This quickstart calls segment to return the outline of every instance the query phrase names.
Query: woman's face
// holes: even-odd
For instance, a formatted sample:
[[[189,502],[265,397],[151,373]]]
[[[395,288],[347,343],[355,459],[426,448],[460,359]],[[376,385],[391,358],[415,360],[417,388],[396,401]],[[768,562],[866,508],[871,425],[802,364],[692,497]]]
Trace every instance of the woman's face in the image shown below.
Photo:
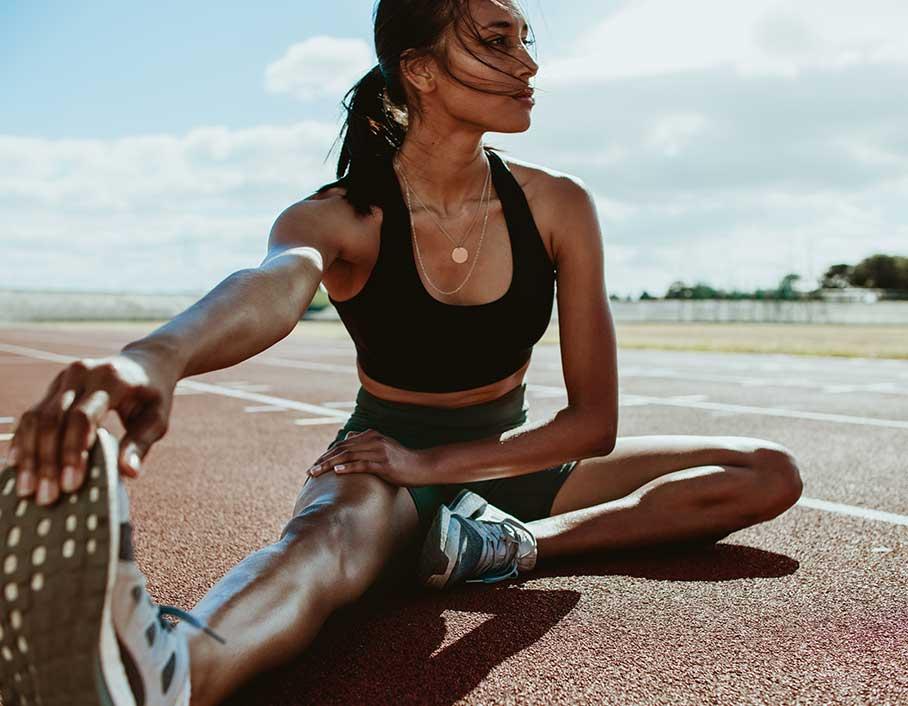
[[[523,16],[510,0],[470,0],[469,9],[476,27],[448,28],[447,48],[450,71],[467,85],[463,85],[439,69],[435,70],[437,91],[420,96],[430,116],[438,107],[456,121],[474,125],[481,131],[509,133],[526,131],[529,127],[533,101],[513,97],[528,87],[539,68],[529,53],[528,27]]]

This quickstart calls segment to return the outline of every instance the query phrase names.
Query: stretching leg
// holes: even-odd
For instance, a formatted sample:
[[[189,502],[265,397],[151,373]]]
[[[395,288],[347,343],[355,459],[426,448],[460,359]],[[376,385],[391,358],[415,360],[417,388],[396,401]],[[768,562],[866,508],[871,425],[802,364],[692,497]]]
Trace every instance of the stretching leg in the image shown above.
[[[204,633],[179,625],[189,639],[192,706],[207,706],[218,703],[254,675],[290,660],[312,641],[328,616],[336,609],[359,598],[378,579],[392,554],[411,543],[418,529],[417,512],[407,489],[391,485],[373,474],[338,475],[331,473],[307,480],[297,500],[292,519],[286,525],[278,541],[247,556],[214,585],[191,611],[227,640],[227,645],[217,643]]]

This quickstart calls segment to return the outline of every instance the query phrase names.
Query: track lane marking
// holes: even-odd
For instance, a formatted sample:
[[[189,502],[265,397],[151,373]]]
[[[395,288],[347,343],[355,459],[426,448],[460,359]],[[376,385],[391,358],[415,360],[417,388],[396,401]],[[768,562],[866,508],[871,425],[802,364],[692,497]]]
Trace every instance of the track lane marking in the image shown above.
[[[828,421],[847,421],[851,423],[868,423],[872,425],[908,428],[908,422],[897,420],[882,420],[831,414],[798,412],[790,410],[710,403],[695,400],[696,395],[677,398],[659,398],[631,394],[631,403],[654,404],[712,409],[734,410],[777,416],[813,418]],[[347,413],[335,409],[213,384],[184,379],[177,384],[197,391],[252,401],[322,415],[321,417],[298,419],[293,422],[302,426],[334,423],[348,418]],[[802,496],[796,504],[813,509],[858,517],[899,525],[908,526],[908,516]],[[0,349],[16,354],[57,362],[68,363],[75,358],[26,347],[0,343]],[[549,391],[562,388],[533,385]]]
[[[885,522],[904,526],[908,526],[908,516],[846,504],[802,496],[796,504],[801,506],[828,512],[853,516],[861,518]]]

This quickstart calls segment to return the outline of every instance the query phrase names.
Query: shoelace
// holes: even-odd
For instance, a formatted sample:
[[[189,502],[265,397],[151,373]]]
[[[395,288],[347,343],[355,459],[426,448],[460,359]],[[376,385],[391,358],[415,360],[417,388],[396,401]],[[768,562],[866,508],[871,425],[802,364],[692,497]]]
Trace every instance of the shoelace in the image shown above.
[[[475,520],[488,529],[483,533],[484,546],[483,558],[490,557],[490,561],[480,561],[482,575],[478,578],[468,579],[464,582],[473,582],[494,583],[518,576],[517,565],[517,554],[519,547],[519,539],[514,528],[506,521],[493,523],[480,520]],[[488,570],[502,565],[503,569],[499,573],[487,574]]]
[[[174,606],[164,605],[158,605],[158,620],[164,630],[171,631],[176,630],[176,624],[164,619],[162,615],[167,614],[175,616],[185,620],[192,625],[202,630],[223,644],[226,644],[226,641],[205,624],[190,613]]]

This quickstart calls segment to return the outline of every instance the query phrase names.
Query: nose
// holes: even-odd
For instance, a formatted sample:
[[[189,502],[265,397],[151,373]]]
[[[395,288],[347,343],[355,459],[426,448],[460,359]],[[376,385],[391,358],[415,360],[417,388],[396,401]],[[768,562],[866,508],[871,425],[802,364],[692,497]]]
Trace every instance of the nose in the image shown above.
[[[538,71],[538,65],[530,55],[528,50],[525,46],[523,52],[526,58],[521,60],[522,68],[521,73],[520,71],[521,78],[525,80],[536,75]]]

